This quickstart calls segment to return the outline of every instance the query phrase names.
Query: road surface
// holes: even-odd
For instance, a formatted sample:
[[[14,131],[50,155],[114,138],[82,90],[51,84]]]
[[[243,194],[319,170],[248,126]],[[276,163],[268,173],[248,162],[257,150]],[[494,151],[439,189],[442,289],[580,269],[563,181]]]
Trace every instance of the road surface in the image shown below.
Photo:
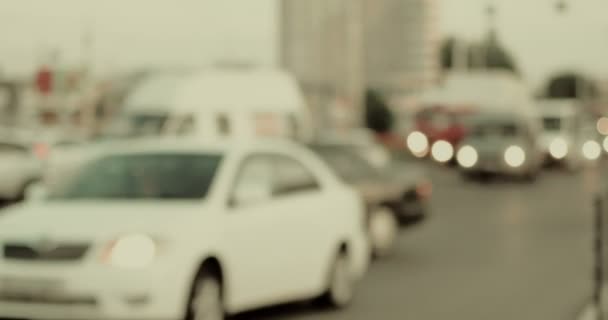
[[[575,174],[551,170],[541,175],[535,184],[510,181],[493,181],[486,184],[464,181],[452,170],[434,167],[431,173],[435,186],[432,218],[422,225],[406,231],[399,240],[398,251],[393,257],[375,263],[360,287],[356,301],[347,311],[329,312],[303,304],[284,306],[252,312],[234,317],[240,320],[273,320],[278,319],[309,320],[367,320],[372,319],[393,320],[471,320],[482,319],[505,320],[560,320],[573,319],[589,296],[591,288],[592,230],[591,196],[598,179],[591,169]]]

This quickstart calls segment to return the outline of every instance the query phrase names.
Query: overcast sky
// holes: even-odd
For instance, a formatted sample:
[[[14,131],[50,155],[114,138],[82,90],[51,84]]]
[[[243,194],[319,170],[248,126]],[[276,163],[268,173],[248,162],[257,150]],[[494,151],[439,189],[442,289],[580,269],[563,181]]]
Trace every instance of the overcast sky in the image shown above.
[[[201,64],[228,55],[269,64],[275,63],[277,55],[276,0],[11,0],[1,0],[0,5],[0,65],[4,70],[21,72],[31,70],[41,59],[42,53],[54,46],[61,50],[61,59],[66,62],[77,62],[82,56],[81,39],[86,29],[95,35],[95,63],[106,68],[156,64]],[[555,0],[493,0],[499,7],[498,26],[501,39],[512,51],[525,74],[533,83],[552,71],[571,68],[582,68],[601,74],[608,74],[608,19],[604,18],[608,10],[608,0],[570,0],[572,7],[566,15],[559,15],[554,9]],[[438,0],[440,4],[441,29],[444,34],[455,34],[468,39],[479,38],[488,25],[483,15],[483,7],[492,0]]]
[[[61,50],[61,60],[68,62],[78,61],[82,58],[81,39],[88,29],[94,36],[95,60],[99,65],[119,67],[154,64],[196,64],[205,63],[215,58],[230,55],[243,59],[249,59],[268,64],[275,63],[276,28],[274,0],[58,0],[1,0],[0,6],[0,63],[5,69],[21,71],[31,69],[49,48],[56,47]]]
[[[497,20],[500,39],[512,52],[521,68],[530,81],[536,83],[547,75],[560,70],[579,69],[596,76],[607,76],[608,71],[608,20],[605,16],[608,11],[608,0],[566,0],[571,4],[566,14],[559,14],[555,9],[555,0],[441,0],[441,28],[444,34],[454,34],[470,39],[478,39],[488,26],[488,20],[484,18],[483,8],[489,3],[496,3],[498,10]]]

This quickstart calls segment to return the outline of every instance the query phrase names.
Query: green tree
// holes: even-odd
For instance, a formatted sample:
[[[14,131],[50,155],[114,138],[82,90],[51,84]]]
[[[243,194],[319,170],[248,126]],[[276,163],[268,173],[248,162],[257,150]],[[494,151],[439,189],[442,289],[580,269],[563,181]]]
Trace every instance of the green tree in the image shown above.
[[[391,111],[380,94],[374,90],[368,89],[366,93],[365,106],[365,111],[366,127],[378,133],[388,133],[392,128],[394,120],[393,115]]]
[[[476,43],[468,44],[466,49],[467,51],[468,69],[472,70],[479,69],[497,69],[508,70],[518,74],[518,68],[513,57],[509,52],[498,40],[497,36],[491,32],[483,41]],[[440,58],[441,65],[443,70],[449,70],[454,68],[453,53],[458,40],[454,38],[447,38],[443,43],[441,47]]]

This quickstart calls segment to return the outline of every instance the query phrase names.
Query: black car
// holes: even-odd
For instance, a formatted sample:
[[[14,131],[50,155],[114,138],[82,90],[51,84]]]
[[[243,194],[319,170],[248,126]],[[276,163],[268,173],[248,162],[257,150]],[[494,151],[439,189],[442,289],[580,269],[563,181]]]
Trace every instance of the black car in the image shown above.
[[[361,148],[345,144],[316,144],[310,146],[344,181],[359,190],[368,208],[368,224],[373,251],[377,255],[384,255],[389,253],[395,240],[397,230],[401,227],[414,224],[421,221],[427,216],[429,199],[432,192],[432,185],[412,163],[392,163],[384,167],[380,168],[371,164],[362,153]]]

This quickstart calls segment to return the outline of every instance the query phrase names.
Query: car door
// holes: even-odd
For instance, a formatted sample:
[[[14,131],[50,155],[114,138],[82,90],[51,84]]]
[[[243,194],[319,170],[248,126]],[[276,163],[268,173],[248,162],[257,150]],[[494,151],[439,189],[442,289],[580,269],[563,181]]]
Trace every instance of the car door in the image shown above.
[[[336,233],[328,219],[332,212],[327,212],[332,208],[330,204],[332,200],[324,191],[321,181],[314,172],[304,161],[288,155],[275,156],[275,188],[273,193],[275,198],[277,209],[281,211],[285,217],[285,227],[290,233],[291,242],[281,242],[281,251],[290,256],[289,267],[284,275],[292,283],[286,290],[288,295],[297,298],[303,298],[317,289],[319,279],[323,277],[327,263],[327,257],[336,245],[334,237]]]
[[[291,283],[289,268],[293,265],[291,252],[285,250],[294,240],[292,217],[285,210],[286,206],[283,201],[277,201],[273,195],[275,178],[274,157],[270,155],[259,154],[250,156],[242,160],[229,193],[225,221],[225,231],[222,254],[228,277],[229,308],[238,311],[274,303],[282,302]]]

